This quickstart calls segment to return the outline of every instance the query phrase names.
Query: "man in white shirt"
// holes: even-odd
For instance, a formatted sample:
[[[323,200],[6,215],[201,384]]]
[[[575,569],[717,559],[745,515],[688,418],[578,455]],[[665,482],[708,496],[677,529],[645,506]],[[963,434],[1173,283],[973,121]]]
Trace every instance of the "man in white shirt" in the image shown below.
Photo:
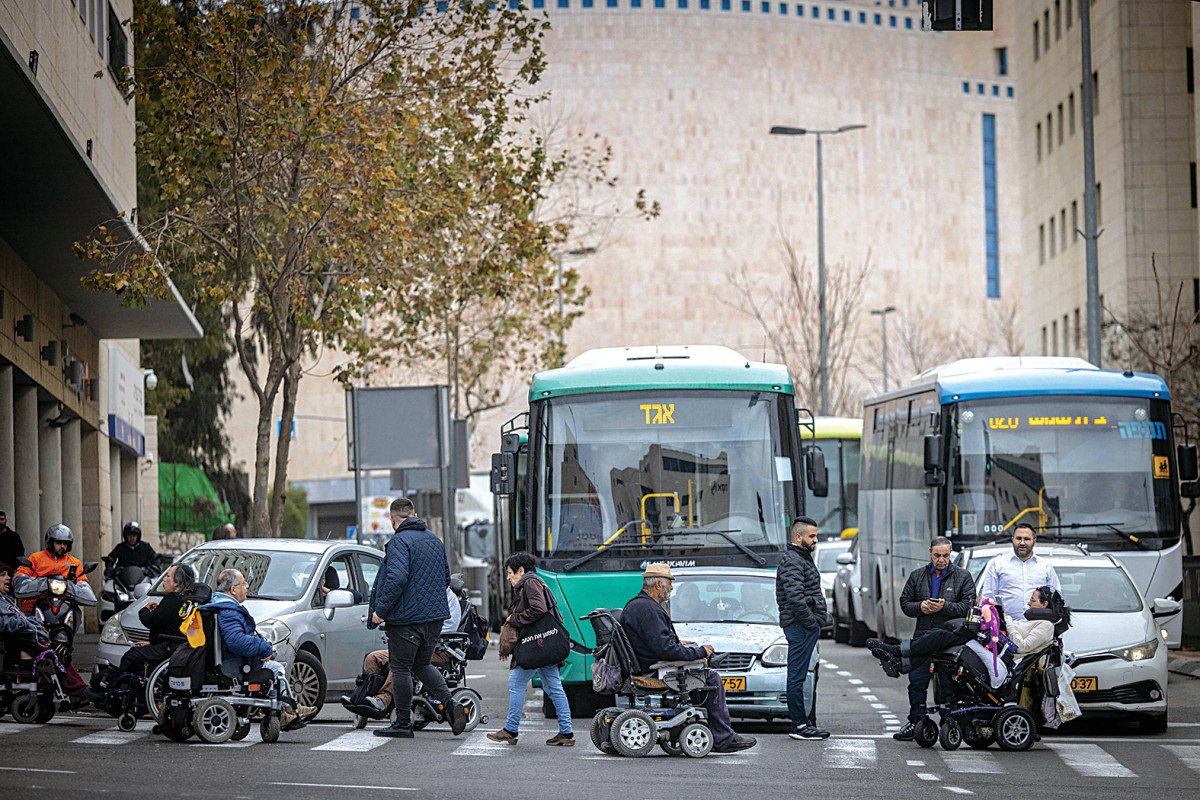
[[[1014,554],[997,556],[987,566],[982,574],[979,585],[979,598],[986,597],[1003,606],[1004,610],[1014,619],[1024,619],[1024,613],[1033,591],[1043,585],[1049,586],[1056,591],[1061,591],[1059,580],[1052,566],[1047,560],[1039,559],[1033,552],[1037,535],[1032,526],[1026,523],[1018,523],[1014,529],[1012,540]]]

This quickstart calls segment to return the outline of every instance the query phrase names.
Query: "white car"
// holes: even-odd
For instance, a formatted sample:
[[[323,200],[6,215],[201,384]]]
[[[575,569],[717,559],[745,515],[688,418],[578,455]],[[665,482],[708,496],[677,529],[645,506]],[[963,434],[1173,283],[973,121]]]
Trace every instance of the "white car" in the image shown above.
[[[1064,647],[1075,672],[1073,687],[1076,698],[1085,716],[1137,717],[1142,732],[1165,733],[1168,723],[1168,651],[1156,619],[1178,613],[1181,605],[1173,599],[1161,598],[1146,602],[1121,562],[1108,553],[1076,556],[1051,556],[1050,560],[1059,578],[1064,599],[1072,610],[1071,627],[1063,636]]]
[[[853,539],[835,539],[816,543],[814,550],[814,560],[820,575],[822,591],[830,618],[833,619],[833,610],[834,582],[839,566],[837,559],[840,554],[845,553],[850,549]],[[822,629],[822,635],[832,633],[832,624]]]

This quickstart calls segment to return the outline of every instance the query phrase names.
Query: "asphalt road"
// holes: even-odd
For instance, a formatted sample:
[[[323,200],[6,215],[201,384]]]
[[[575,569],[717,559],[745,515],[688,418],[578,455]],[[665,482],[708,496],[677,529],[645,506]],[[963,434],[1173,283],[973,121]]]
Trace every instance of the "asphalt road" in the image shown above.
[[[542,742],[557,731],[556,721],[542,719],[540,691],[529,690],[519,746],[492,744],[484,734],[502,726],[507,704],[507,669],[493,658],[472,664],[468,683],[484,694],[488,723],[456,739],[444,725],[421,731],[414,740],[383,739],[351,728],[339,708],[332,705],[324,720],[265,745],[255,729],[245,741],[217,746],[173,743],[151,734],[148,721],[129,734],[117,731],[114,719],[63,714],[48,724],[27,726],[0,720],[0,797],[71,796],[250,798],[334,798],[402,796],[438,798],[642,798],[646,800],[743,797],[885,798],[942,796],[1092,798],[1134,791],[1166,797],[1194,796],[1200,777],[1200,681],[1172,674],[1169,694],[1172,723],[1166,735],[1144,736],[1132,725],[1082,721],[1058,733],[1049,733],[1028,752],[926,750],[890,739],[907,711],[904,683],[886,677],[866,651],[824,641],[818,694],[819,722],[835,734],[825,742],[797,742],[785,737],[786,726],[737,725],[760,740],[750,751],[695,760],[655,752],[644,760],[605,756],[590,746],[586,719],[575,720],[578,744],[572,748],[547,748]]]

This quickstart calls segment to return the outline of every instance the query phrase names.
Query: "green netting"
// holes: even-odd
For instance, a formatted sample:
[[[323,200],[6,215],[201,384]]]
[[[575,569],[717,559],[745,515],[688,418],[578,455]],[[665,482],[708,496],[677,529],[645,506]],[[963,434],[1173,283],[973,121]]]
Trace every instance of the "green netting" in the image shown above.
[[[227,503],[222,501],[204,472],[198,468],[182,464],[161,463],[159,467],[159,526],[161,531],[182,531],[209,534],[219,524],[235,521]]]

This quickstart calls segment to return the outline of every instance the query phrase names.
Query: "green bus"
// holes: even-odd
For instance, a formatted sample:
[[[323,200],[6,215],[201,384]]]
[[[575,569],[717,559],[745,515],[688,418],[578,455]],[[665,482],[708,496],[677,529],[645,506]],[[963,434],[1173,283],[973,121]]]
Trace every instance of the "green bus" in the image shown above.
[[[804,512],[806,482],[821,492],[827,479],[821,452],[813,448],[804,458],[791,379],[783,365],[750,362],[732,350],[716,346],[610,348],[588,351],[561,368],[535,373],[530,388],[530,409],[503,426],[501,453],[492,456],[492,489],[498,500],[499,564],[510,552],[527,551],[537,556],[539,572],[557,598],[572,640],[572,651],[561,674],[574,715],[593,715],[600,700],[591,690],[590,651],[595,644],[591,626],[577,619],[597,608],[620,608],[641,590],[641,572],[649,562],[665,562],[674,567],[729,565],[774,570],[784,550],[790,521]]]
[[[800,427],[801,438],[807,444],[812,441],[822,452],[828,472],[828,493],[823,497],[815,497],[810,486],[806,488],[806,514],[816,520],[821,539],[850,538],[858,529],[858,502],[860,455],[863,422],[860,418],[816,417],[814,431],[805,426]]]

